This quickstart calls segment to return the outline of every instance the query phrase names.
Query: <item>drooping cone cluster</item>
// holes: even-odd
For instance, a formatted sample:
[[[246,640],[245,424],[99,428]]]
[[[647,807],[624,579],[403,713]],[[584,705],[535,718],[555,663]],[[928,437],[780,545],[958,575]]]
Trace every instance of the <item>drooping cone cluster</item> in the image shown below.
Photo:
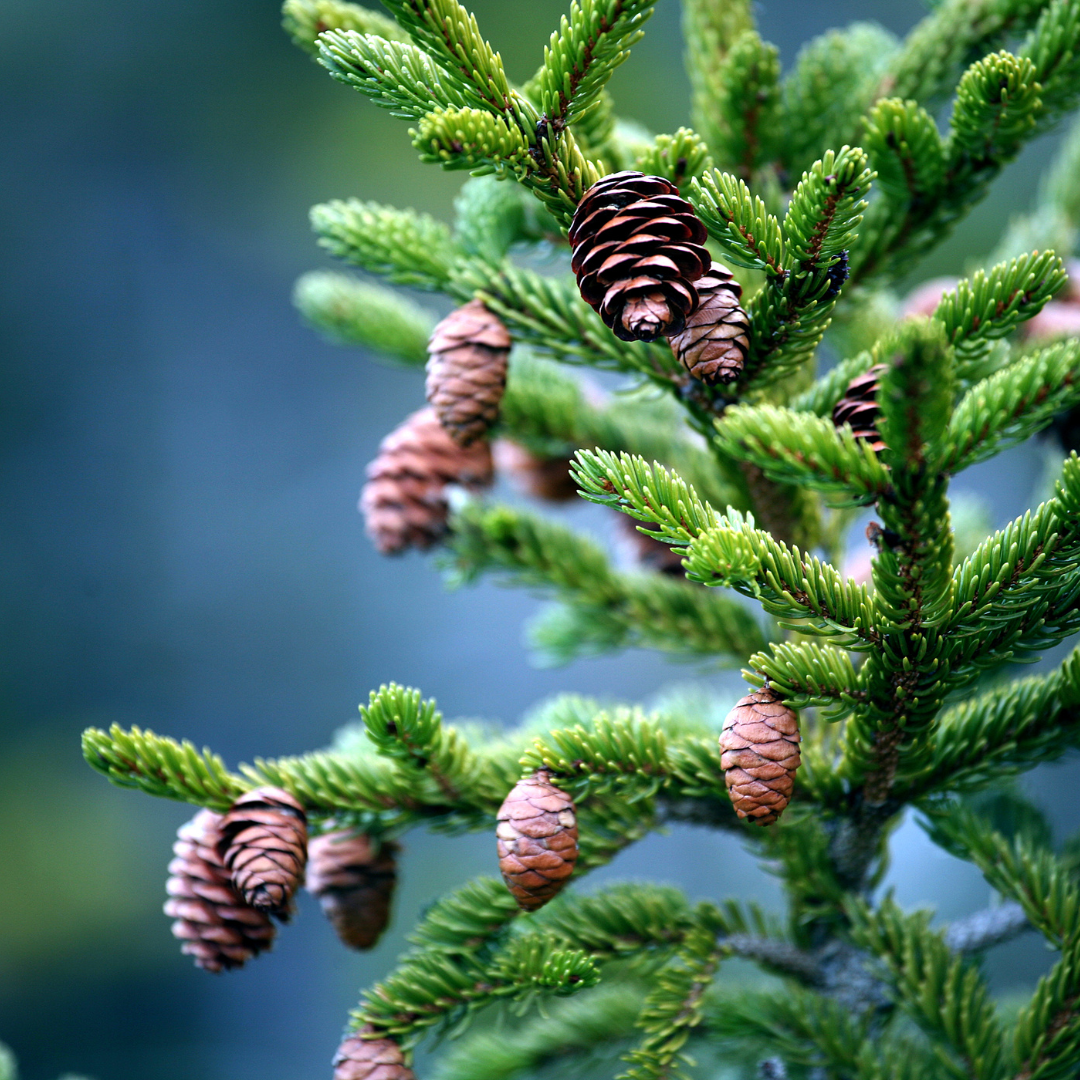
[[[742,697],[725,719],[720,737],[721,762],[729,795],[738,816],[764,826],[775,822],[789,803],[793,790],[795,773],[801,762],[798,747],[800,740],[797,714],[785,705],[775,692],[766,687]]]
[[[305,811],[294,796],[280,788],[264,786],[241,795],[219,822],[218,853],[231,874],[233,884],[246,903],[257,909],[271,913],[287,922],[290,912],[292,896],[302,882],[307,858],[307,827]]]
[[[449,510],[446,489],[451,483],[475,490],[490,485],[492,478],[492,462],[489,444],[484,439],[465,449],[455,444],[429,407],[413,414],[380,443],[379,455],[367,468],[368,481],[362,492],[359,508],[365,516],[367,530],[379,551],[385,554],[398,554],[412,547],[426,550],[447,535]]]
[[[550,773],[540,770],[518,782],[508,795],[497,814],[497,844],[500,870],[509,890],[521,908],[529,911],[538,909],[559,893],[572,873],[578,854],[578,829],[572,799],[550,782]]]
[[[429,341],[429,359],[427,367],[426,396],[441,424],[459,446],[466,447],[485,435],[496,421],[505,387],[511,338],[504,324],[478,300],[473,300],[452,312],[436,326]]]
[[[699,303],[694,283],[708,271],[712,261],[704,245],[707,231],[689,203],[680,197],[676,186],[664,178],[626,170],[603,177],[585,193],[575,212],[568,238],[573,251],[572,264],[581,294],[619,339],[649,341],[681,331],[687,316]]]
[[[171,928],[174,936],[182,941],[182,952],[193,957],[197,967],[213,972],[240,967],[248,960],[271,947],[276,931],[268,913],[248,906],[233,885],[228,870],[218,853],[220,816],[205,808],[178,830],[178,838],[173,848],[176,857],[169,864],[165,913],[176,920]]]
[[[493,446],[493,454],[496,469],[507,476],[518,490],[537,499],[553,502],[566,502],[576,498],[578,489],[570,471],[572,459],[565,457],[543,457],[508,439],[497,439]]]
[[[402,1052],[397,1043],[389,1039],[364,1039],[363,1034],[370,1034],[372,1029],[369,1027],[344,1039],[333,1060],[334,1071],[333,1080],[415,1080],[415,1073],[405,1065]]]
[[[396,883],[396,845],[387,842],[377,847],[369,836],[347,830],[338,830],[313,838],[310,843],[305,887],[319,899],[323,911],[343,943],[357,950],[372,949],[388,925],[392,898]]]
[[[880,376],[887,369],[885,364],[878,364],[851,380],[843,396],[834,407],[832,417],[835,426],[840,427],[850,423],[854,437],[869,442],[875,453],[880,453],[886,446],[878,433],[878,423],[881,413],[877,400]]]
[[[683,330],[668,336],[672,350],[691,376],[710,386],[734,382],[743,370],[749,349],[749,315],[739,304],[742,288],[724,266],[713,263],[710,270],[694,284],[700,298],[697,306],[687,314]]]

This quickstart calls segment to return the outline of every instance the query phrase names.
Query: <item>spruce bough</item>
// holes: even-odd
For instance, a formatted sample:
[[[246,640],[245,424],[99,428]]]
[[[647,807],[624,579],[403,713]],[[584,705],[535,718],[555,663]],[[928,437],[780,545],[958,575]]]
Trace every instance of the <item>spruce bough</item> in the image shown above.
[[[327,252],[389,282],[481,303],[506,326],[515,344],[496,431],[541,458],[570,457],[581,496],[625,515],[681,554],[686,579],[618,568],[598,544],[537,513],[472,497],[455,501],[442,562],[456,583],[492,573],[555,599],[532,633],[541,651],[557,662],[636,645],[733,666],[802,715],[802,763],[783,820],[762,829],[738,821],[726,793],[715,722],[693,710],[650,712],[566,695],[546,705],[525,730],[481,737],[453,727],[419,691],[384,684],[363,708],[364,734],[341,748],[228,769],[216,754],[135,728],[85,733],[86,760],[115,783],[223,813],[248,790],[272,784],[296,798],[317,832],[351,827],[388,844],[412,827],[493,831],[498,807],[520,778],[542,771],[575,801],[581,845],[574,880],[665,823],[682,821],[737,832],[782,877],[789,907],[783,920],[763,913],[749,897],[693,901],[669,886],[568,890],[539,911],[523,914],[502,882],[482,877],[436,902],[412,933],[412,949],[357,1005],[351,1028],[385,1047],[401,1077],[421,1040],[477,1021],[436,1067],[439,1080],[523,1079],[557,1058],[562,1076],[606,1046],[625,1080],[704,1076],[692,1056],[717,1051],[735,1074],[871,1080],[1067,1080],[1080,1071],[1080,881],[1075,841],[1060,852],[1009,778],[1080,744],[1080,650],[1047,672],[1010,681],[1001,670],[1080,633],[1080,457],[1067,456],[1047,500],[973,548],[953,536],[950,477],[1039,432],[1080,402],[1080,341],[1026,338],[1023,325],[1062,289],[1080,215],[1079,125],[1073,124],[1036,208],[1002,240],[1002,256],[945,294],[930,315],[897,318],[888,289],[959,222],[1030,139],[1065,118],[1080,98],[1080,15],[1074,0],[943,0],[903,42],[865,23],[818,38],[784,75],[744,1],[684,0],[694,127],[654,138],[617,120],[606,85],[654,10],[651,0],[574,0],[527,83],[515,87],[473,16],[455,0],[386,0],[389,17],[339,0],[286,0],[286,31],[335,78],[405,120],[421,159],[466,172],[453,229],[423,214],[353,199],[316,206],[311,221]],[[667,179],[690,203],[708,231],[710,252],[738,274],[749,323],[745,364],[735,381],[713,388],[695,380],[662,342],[620,342],[540,250],[562,256],[576,205],[599,178],[626,168]],[[1002,902],[943,929],[876,896],[892,824],[913,806],[937,843],[980,868]],[[406,364],[421,364],[432,315],[375,282],[320,272],[299,284],[296,303],[318,330]],[[1043,935],[1057,960],[1015,1018],[999,1016],[977,962],[982,951],[1026,928]],[[830,419],[849,383],[875,366],[878,444]],[[856,583],[833,565],[859,508],[875,514],[870,580]],[[646,391],[603,402],[585,389],[572,366],[619,372]],[[730,958],[749,958],[779,982],[750,992],[724,976]]]

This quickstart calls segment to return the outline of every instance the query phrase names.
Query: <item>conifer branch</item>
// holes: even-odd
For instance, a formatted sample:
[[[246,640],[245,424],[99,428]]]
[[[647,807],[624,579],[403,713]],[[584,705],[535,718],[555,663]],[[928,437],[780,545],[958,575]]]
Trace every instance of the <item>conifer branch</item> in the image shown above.
[[[563,17],[559,31],[553,33],[544,55],[544,63],[533,81],[532,96],[548,123],[557,126],[577,123],[599,104],[599,96],[615,69],[628,58],[630,47],[643,37],[642,26],[652,15],[657,0],[574,0],[568,16]]]
[[[747,28],[734,38],[713,79],[712,116],[722,119],[712,132],[710,148],[717,161],[744,181],[752,180],[762,166],[775,160],[782,138],[779,51],[775,46],[763,41],[754,29]]]
[[[707,145],[713,148],[718,146],[726,130],[728,115],[723,106],[725,62],[733,42],[744,32],[754,28],[754,20],[751,5],[747,0],[683,0],[683,29],[686,46],[686,67],[691,83],[691,107],[694,128],[702,133]]]
[[[319,237],[319,244],[332,255],[387,279],[394,284],[409,285],[428,290],[442,290],[447,286],[456,254],[448,227],[426,215],[398,210],[375,203],[353,199],[317,205],[311,212],[312,227]]]
[[[854,941],[883,960],[901,1005],[928,1035],[946,1042],[956,1057],[939,1052],[939,1061],[945,1075],[983,1080],[999,1077],[1004,1055],[1004,1038],[982,975],[950,952],[942,933],[930,930],[928,912],[904,915],[890,898],[875,912],[858,903],[849,907]]]
[[[227,809],[244,788],[241,779],[227,771],[221,758],[206,748],[201,753],[187,740],[181,743],[134,726],[126,732],[117,724],[113,724],[107,733],[97,728],[87,728],[82,737],[83,754],[89,765],[118,786],[136,788],[154,796],[193,802],[218,810]]]
[[[945,943],[952,951],[962,955],[974,954],[1011,940],[1031,927],[1023,907],[1016,902],[1008,901],[961,918],[949,924],[945,932]]]
[[[352,31],[362,35],[371,35],[391,41],[408,41],[408,35],[395,21],[377,11],[343,0],[285,0],[282,10],[282,26],[295,45],[317,58],[319,54],[320,35],[328,31]]]
[[[988,273],[978,270],[972,278],[960,281],[955,289],[943,295],[934,316],[945,328],[947,340],[956,350],[958,376],[963,378],[967,370],[984,358],[991,342],[1010,334],[1022,321],[1033,318],[1067,282],[1063,261],[1050,251],[1031,253],[997,265]]]
[[[669,1080],[682,1076],[680,1053],[692,1030],[701,1022],[704,997],[727,950],[716,942],[713,934],[704,928],[695,928],[688,933],[682,947],[671,964],[662,969],[656,979],[655,988],[646,999],[636,1025],[646,1033],[640,1045],[626,1056],[633,1066],[621,1076],[621,1080]]]
[[[798,620],[799,631],[833,636],[836,644],[858,649],[860,641],[872,646],[876,641],[869,601],[864,588],[844,581],[833,567],[784,544],[754,526],[753,517],[731,510],[722,517],[700,500],[692,487],[662,467],[625,454],[583,451],[578,453],[575,475],[584,497],[660,527],[655,536],[677,546],[691,544],[687,557],[687,576],[708,585],[726,585],[758,600],[767,613],[786,620]]]
[[[472,100],[464,85],[439,67],[426,52],[405,40],[390,40],[374,34],[343,28],[320,35],[317,43],[319,62],[334,79],[361,92],[375,104],[404,119],[417,120],[435,108],[451,106],[465,108]]]
[[[947,479],[941,468],[942,440],[952,406],[951,357],[939,324],[914,322],[906,329],[899,356],[882,377],[878,398],[882,413],[881,434],[887,445],[882,458],[890,467],[892,488],[877,504],[884,528],[874,568],[876,625],[882,634],[882,648],[870,654],[862,673],[867,705],[845,733],[845,766],[851,764],[864,782],[867,803],[881,806],[888,797],[901,757],[913,746],[920,754],[944,696],[939,629],[949,618],[952,610],[952,532],[948,520]]]
[[[1080,654],[1074,653],[1053,673],[1015,681],[949,708],[939,718],[932,756],[919,770],[901,772],[896,789],[897,796],[909,799],[940,791],[963,791],[984,786],[994,779],[1060,756],[1080,735]]]
[[[339,273],[316,271],[302,276],[296,283],[292,300],[307,322],[334,343],[364,347],[383,357],[414,367],[422,366],[427,360],[427,342],[435,321],[430,313],[394,291]]]
[[[505,322],[515,339],[565,362],[591,365],[602,369],[640,373],[669,384],[683,380],[682,370],[670,350],[639,342],[627,343],[614,338],[596,314],[581,298],[571,280],[548,277],[504,263],[496,265],[474,260],[455,266],[451,289],[453,294],[464,301],[476,295]]]
[[[1055,415],[1080,403],[1080,339],[1071,339],[1032,353],[974,385],[960,401],[950,422],[944,468],[951,473],[956,473],[1030,437],[1050,425]]]
[[[452,523],[452,580],[459,584],[475,580],[484,570],[504,574],[517,583],[554,589],[558,596],[596,624],[590,643],[608,642],[614,647],[634,644],[672,651],[691,652],[735,662],[764,644],[764,636],[748,610],[691,584],[651,575],[618,573],[611,568],[606,554],[588,539],[554,522],[507,507],[482,508],[470,505],[456,515]]]
[[[772,480],[813,488],[831,495],[830,504],[836,506],[864,505],[885,493],[889,487],[889,474],[866,442],[856,440],[848,430],[836,428],[831,421],[806,413],[769,405],[731,407],[716,424],[717,441],[720,448],[732,457],[748,461],[757,466]]]

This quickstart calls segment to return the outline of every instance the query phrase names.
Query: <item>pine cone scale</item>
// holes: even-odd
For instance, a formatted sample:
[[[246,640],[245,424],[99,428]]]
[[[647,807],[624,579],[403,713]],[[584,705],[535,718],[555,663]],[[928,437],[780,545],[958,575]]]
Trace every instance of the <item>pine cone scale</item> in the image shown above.
[[[429,359],[427,369],[426,395],[440,422],[456,444],[466,447],[487,434],[498,418],[499,407],[505,388],[511,339],[503,323],[478,300],[473,300],[450,314],[436,326],[429,341]]]
[[[368,481],[362,492],[359,507],[365,517],[366,527],[378,550],[384,554],[400,554],[412,547],[425,550],[442,540],[448,530],[449,506],[446,489],[451,483],[475,490],[490,485],[492,478],[491,446],[483,439],[464,449],[455,444],[440,423],[430,407],[413,414],[380,444],[379,455],[367,469]]]
[[[725,268],[714,263],[709,271],[695,283],[700,301],[686,318],[684,328],[668,336],[672,351],[692,376],[709,385],[732,383],[743,370],[749,350],[749,316],[739,304],[742,289]]]
[[[334,1069],[333,1080],[415,1080],[414,1072],[405,1065],[403,1053],[397,1043],[389,1039],[364,1039],[363,1035],[373,1030],[369,1027],[357,1034],[346,1037],[340,1045],[332,1063]]]
[[[630,172],[607,175],[587,191],[578,206],[569,234],[572,251],[572,265],[581,294],[619,339],[651,341],[664,334],[677,332],[699,300],[692,283],[703,275],[711,262],[703,245],[707,232],[690,205],[678,195],[677,188],[666,179]]]
[[[339,830],[314,838],[310,845],[306,887],[316,897],[338,936],[346,945],[361,950],[373,948],[389,923],[391,902],[396,884],[396,844],[384,843],[378,851],[369,837],[346,830]]]
[[[278,788],[266,786],[255,789],[239,797],[221,820],[218,853],[232,875],[232,882],[250,907],[267,910],[283,919],[287,918],[292,897],[302,879],[307,857],[307,835],[306,816],[301,805],[290,793]]]
[[[877,431],[881,411],[876,399],[881,375],[887,369],[885,364],[876,364],[865,372],[851,380],[843,396],[834,406],[832,417],[835,427],[850,425],[854,437],[859,440],[869,442],[875,453],[879,453],[887,447]]]
[[[228,870],[218,852],[221,817],[208,810],[203,810],[178,830],[178,837],[174,846],[175,858],[169,863],[164,912],[175,921],[172,927],[173,936],[182,941],[182,952],[193,957],[197,966],[213,972],[239,967],[272,944],[275,929],[267,913],[245,905],[232,883]]]
[[[776,821],[788,804],[793,790],[795,773],[800,764],[798,716],[767,686],[742,698],[726,717],[720,737],[721,763],[730,797],[738,816],[766,826]]]
[[[572,800],[550,782],[549,774],[542,770],[533,776],[522,779],[508,795],[497,815],[496,835],[500,869],[510,891],[522,908],[533,911],[546,903],[560,891],[572,873],[578,855],[578,833]]]

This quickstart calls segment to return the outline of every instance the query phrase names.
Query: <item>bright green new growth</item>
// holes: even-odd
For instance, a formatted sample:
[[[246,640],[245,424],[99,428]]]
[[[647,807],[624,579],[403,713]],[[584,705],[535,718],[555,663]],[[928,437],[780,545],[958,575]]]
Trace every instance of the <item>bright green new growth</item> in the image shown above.
[[[792,802],[777,825],[757,830],[738,820],[726,792],[713,709],[695,701],[646,708],[561,695],[509,732],[449,723],[420,691],[384,684],[361,709],[363,721],[338,748],[228,769],[215,753],[137,729],[86,732],[86,760],[115,783],[221,811],[247,789],[270,782],[294,794],[317,827],[331,820],[390,840],[414,828],[490,831],[504,797],[520,777],[543,767],[577,803],[581,875],[671,822],[733,831],[781,877],[789,905],[783,919],[764,914],[748,897],[692,902],[675,888],[643,884],[568,891],[537,913],[522,915],[501,881],[481,877],[430,906],[396,967],[362,997],[352,1021],[411,1050],[430,1036],[474,1029],[442,1052],[436,1080],[506,1080],[586,1074],[648,1080],[702,1077],[721,1059],[726,1079],[789,1076],[817,1080],[1072,1080],[1080,1068],[1080,837],[1055,853],[1041,816],[1009,779],[1080,744],[1080,650],[1048,670],[1010,682],[1002,671],[1080,633],[1080,457],[1069,455],[1045,501],[979,543],[949,500],[951,476],[1047,429],[1060,413],[1080,408],[1080,340],[1032,341],[1025,324],[1063,290],[1080,226],[1080,124],[1072,125],[1031,212],[1010,224],[995,256],[945,293],[930,317],[900,318],[889,291],[979,202],[1000,170],[1080,99],[1080,9],[1074,0],[942,0],[903,42],[865,22],[811,41],[786,73],[743,0],[683,0],[693,126],[653,137],[618,119],[607,86],[653,13],[653,0],[575,0],[551,36],[536,74],[517,88],[474,17],[456,0],[387,0],[392,18],[341,0],[286,0],[285,30],[335,78],[406,121],[420,159],[467,172],[451,226],[420,213],[347,198],[313,208],[319,244],[366,275],[466,302],[477,297],[506,324],[515,344],[496,435],[572,467],[580,495],[674,548],[682,574],[627,567],[593,538],[535,510],[472,498],[456,500],[441,565],[454,586],[491,574],[552,598],[530,631],[541,658],[553,664],[639,646],[716,666],[740,666],[751,687],[767,684],[802,716],[802,758]],[[566,270],[565,233],[581,195],[602,175],[632,167],[676,182],[707,227],[714,257],[738,269],[751,324],[746,369],[720,392],[693,381],[665,345],[618,342],[579,295]],[[435,314],[371,279],[317,271],[299,281],[294,300],[306,320],[331,339],[418,367]],[[878,895],[891,827],[914,807],[936,843],[980,869],[1002,902],[942,929]],[[978,955],[1027,928],[1042,934],[1056,960],[1017,1016],[998,1015]],[[831,418],[850,381],[878,363],[879,451]],[[874,515],[870,567],[857,582],[837,566],[859,508]],[[623,390],[607,397],[573,370],[587,365],[623,376]],[[730,959],[755,962],[772,982],[750,980]]]

